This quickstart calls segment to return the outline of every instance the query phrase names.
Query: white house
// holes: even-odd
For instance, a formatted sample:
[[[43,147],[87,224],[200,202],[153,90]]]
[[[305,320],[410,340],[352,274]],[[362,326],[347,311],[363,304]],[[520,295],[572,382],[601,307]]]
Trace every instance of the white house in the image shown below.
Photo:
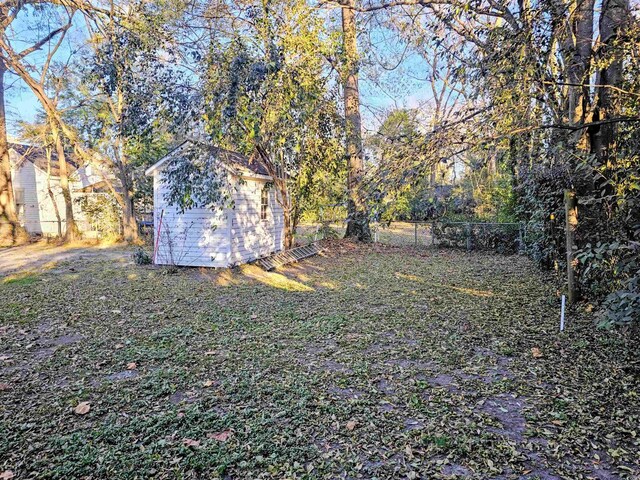
[[[14,196],[20,223],[29,233],[46,236],[64,235],[66,223],[65,203],[60,185],[59,166],[55,152],[47,152],[41,147],[17,143],[9,143],[9,153]],[[90,167],[78,167],[73,160],[68,160],[71,193],[74,200],[90,192],[97,192],[103,179],[92,171]],[[74,216],[81,230],[90,230],[79,204],[73,201]]]
[[[283,210],[277,199],[272,180],[264,166],[237,153],[210,146],[208,154],[214,156],[221,175],[226,175],[232,207],[214,209],[194,208],[181,213],[177,206],[169,204],[166,198],[167,190],[165,171],[169,163],[183,161],[190,142],[186,141],[146,171],[146,175],[153,176],[154,194],[154,263],[164,265],[198,266],[209,267],[227,267],[244,263],[266,256],[283,249],[284,237],[284,223]]]

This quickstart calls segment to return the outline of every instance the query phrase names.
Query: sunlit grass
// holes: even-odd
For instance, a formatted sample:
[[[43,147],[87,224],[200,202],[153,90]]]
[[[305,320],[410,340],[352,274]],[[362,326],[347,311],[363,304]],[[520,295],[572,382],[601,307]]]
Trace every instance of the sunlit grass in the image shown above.
[[[16,274],[5,277],[2,281],[3,284],[13,285],[20,286],[26,286],[31,285],[39,281],[39,275],[31,272],[23,272]]]

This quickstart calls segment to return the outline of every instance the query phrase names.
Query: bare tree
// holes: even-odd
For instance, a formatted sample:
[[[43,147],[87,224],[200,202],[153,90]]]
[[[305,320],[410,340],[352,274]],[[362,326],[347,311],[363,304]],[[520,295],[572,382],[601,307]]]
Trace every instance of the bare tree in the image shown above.
[[[13,190],[7,135],[4,90],[4,80],[6,69],[3,61],[0,58],[0,247],[16,245],[24,242],[28,240],[28,236],[23,227],[21,227],[17,214]],[[0,17],[0,22],[4,21]],[[2,12],[0,9],[0,16]]]

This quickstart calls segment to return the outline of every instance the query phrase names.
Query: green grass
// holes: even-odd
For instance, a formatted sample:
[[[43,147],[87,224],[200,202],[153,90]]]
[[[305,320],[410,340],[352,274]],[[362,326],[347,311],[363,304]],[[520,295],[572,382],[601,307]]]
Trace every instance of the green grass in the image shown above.
[[[33,284],[39,281],[39,276],[35,274],[29,273],[21,274],[9,276],[2,280],[2,284],[8,285],[23,286],[28,286]]]
[[[72,273],[45,272],[36,283],[0,283],[0,296],[9,315],[0,315],[0,471],[11,470],[20,478],[443,478],[538,477],[591,478],[598,467],[628,479],[638,467],[640,409],[637,341],[619,332],[596,332],[587,314],[570,313],[566,334],[558,335],[558,303],[553,282],[536,271],[525,258],[377,246],[359,247],[336,241],[324,256],[312,258],[277,273],[264,273],[255,267],[219,272],[186,269],[169,276],[159,269],[95,260]],[[74,415],[73,409],[83,400],[92,404],[88,415]],[[532,358],[532,347],[541,349],[543,357]],[[222,432],[231,432],[226,442],[215,438]]]

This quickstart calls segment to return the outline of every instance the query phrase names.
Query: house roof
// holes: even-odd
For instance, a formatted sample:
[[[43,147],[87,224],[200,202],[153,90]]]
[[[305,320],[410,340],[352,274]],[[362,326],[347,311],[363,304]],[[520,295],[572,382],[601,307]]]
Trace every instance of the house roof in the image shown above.
[[[262,177],[270,177],[269,173],[265,166],[259,161],[249,158],[239,153],[228,150],[215,146],[207,146],[211,154],[225,165],[240,171],[236,173],[242,174],[243,170],[248,173]],[[190,140],[186,140],[176,147],[145,171],[145,175],[150,175],[170,160],[176,158],[176,154],[188,143],[194,143]]]
[[[47,172],[49,167],[46,149],[38,146],[16,143],[8,143],[9,150],[14,150],[19,156],[16,168],[19,168],[23,162],[28,161],[32,163],[42,171]],[[51,158],[51,176],[59,176],[60,170],[58,156],[54,149],[50,152]],[[69,174],[78,169],[77,163],[71,159],[67,158]]]

